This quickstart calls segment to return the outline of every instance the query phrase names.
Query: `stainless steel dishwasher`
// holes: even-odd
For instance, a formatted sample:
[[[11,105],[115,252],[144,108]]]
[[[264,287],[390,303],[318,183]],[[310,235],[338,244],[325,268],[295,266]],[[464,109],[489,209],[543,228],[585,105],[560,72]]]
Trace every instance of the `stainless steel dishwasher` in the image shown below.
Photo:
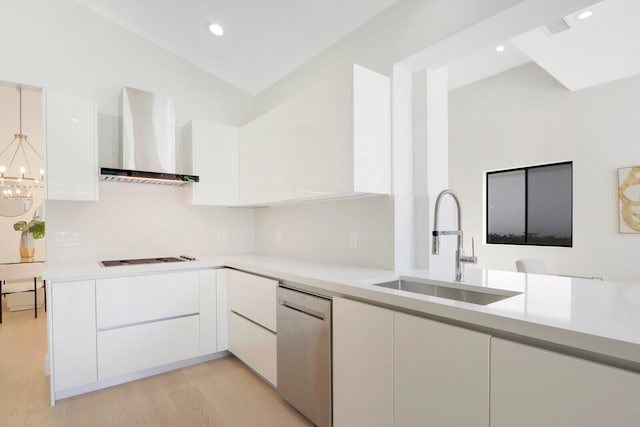
[[[331,317],[331,300],[280,286],[277,290],[277,388],[278,394],[319,427],[332,426],[332,416]]]

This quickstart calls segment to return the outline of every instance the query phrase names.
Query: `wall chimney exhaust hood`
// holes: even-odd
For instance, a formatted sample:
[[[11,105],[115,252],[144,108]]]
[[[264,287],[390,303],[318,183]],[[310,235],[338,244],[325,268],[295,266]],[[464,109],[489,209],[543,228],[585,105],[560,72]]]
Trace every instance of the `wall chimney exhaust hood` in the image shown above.
[[[147,183],[181,186],[190,183],[199,182],[199,176],[180,174],[176,173],[175,160],[176,145],[175,138],[175,108],[172,98],[133,88],[125,87],[122,93],[123,102],[122,117],[122,168],[101,168],[101,179],[107,181]]]

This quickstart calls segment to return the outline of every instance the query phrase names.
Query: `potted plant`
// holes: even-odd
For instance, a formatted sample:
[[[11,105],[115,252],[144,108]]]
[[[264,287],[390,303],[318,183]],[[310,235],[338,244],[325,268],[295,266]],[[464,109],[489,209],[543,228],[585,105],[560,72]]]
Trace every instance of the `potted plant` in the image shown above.
[[[45,222],[35,219],[34,219],[29,222],[23,221],[16,222],[14,225],[14,230],[22,232],[20,243],[20,254],[21,258],[30,258],[34,257],[35,250],[34,243],[34,239],[39,239],[44,237],[45,233]]]

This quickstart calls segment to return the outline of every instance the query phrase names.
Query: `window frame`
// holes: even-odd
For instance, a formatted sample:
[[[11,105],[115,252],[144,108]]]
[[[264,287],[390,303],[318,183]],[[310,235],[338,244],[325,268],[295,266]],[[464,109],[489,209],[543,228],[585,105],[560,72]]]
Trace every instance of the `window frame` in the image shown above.
[[[573,195],[574,191],[573,186],[573,161],[559,162],[514,168],[490,171],[485,172],[485,186],[486,190],[485,201],[485,243],[493,245],[537,246],[542,247],[573,248]],[[568,245],[556,244],[528,243],[528,219],[528,202],[529,204],[528,195],[529,190],[528,181],[528,174],[529,170],[547,167],[558,166],[569,165],[571,168],[571,208],[570,213],[571,217],[569,238],[570,242]],[[489,179],[490,175],[501,173],[515,172],[524,171],[524,199],[525,203],[524,210],[524,243],[518,243],[512,242],[506,243],[489,241],[489,193],[490,195]]]

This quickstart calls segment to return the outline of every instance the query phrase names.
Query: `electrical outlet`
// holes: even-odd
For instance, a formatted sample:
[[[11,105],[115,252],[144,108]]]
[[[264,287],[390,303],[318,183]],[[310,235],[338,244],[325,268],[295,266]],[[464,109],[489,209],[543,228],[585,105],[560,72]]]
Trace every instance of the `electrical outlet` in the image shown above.
[[[55,232],[55,247],[64,247],[79,246],[79,232]]]
[[[352,249],[357,249],[358,247],[358,233],[356,232],[351,232],[349,236],[349,247]]]
[[[229,236],[229,231],[225,230],[221,231],[218,231],[217,234],[217,241],[220,243],[225,243],[229,242],[230,237]]]
[[[282,231],[280,230],[276,230],[275,235],[275,242],[278,243],[282,243]]]

